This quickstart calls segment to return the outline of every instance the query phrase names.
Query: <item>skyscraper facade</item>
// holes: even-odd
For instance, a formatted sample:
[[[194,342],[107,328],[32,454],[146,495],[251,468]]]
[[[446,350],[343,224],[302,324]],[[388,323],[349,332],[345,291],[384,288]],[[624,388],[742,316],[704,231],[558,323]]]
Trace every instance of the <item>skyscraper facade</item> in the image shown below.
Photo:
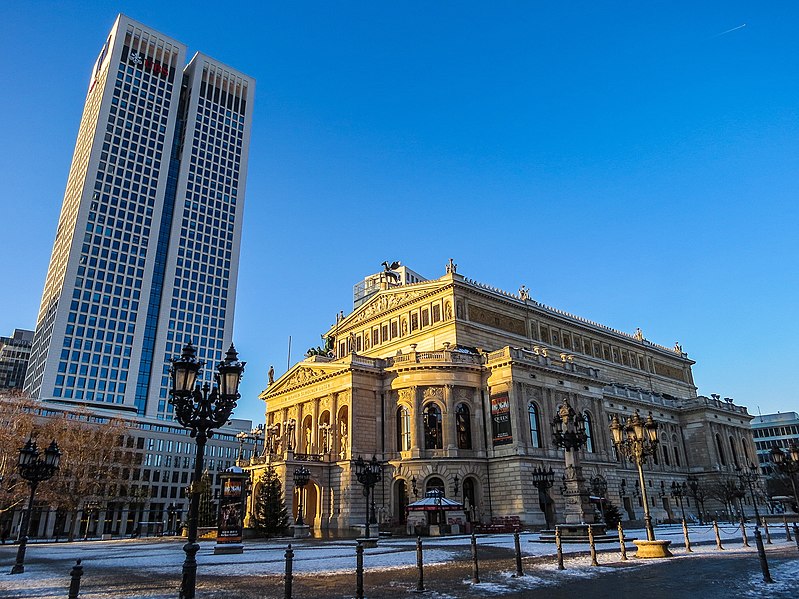
[[[255,80],[199,52],[186,64],[187,46],[125,16],[119,15],[97,58],[91,76],[39,312],[25,388],[33,397],[68,399],[136,409],[138,414],[170,419],[171,407],[167,403],[169,361],[188,340],[197,345],[199,357],[211,363],[221,360],[223,351],[231,341]],[[206,368],[204,377],[211,379],[213,368]]]

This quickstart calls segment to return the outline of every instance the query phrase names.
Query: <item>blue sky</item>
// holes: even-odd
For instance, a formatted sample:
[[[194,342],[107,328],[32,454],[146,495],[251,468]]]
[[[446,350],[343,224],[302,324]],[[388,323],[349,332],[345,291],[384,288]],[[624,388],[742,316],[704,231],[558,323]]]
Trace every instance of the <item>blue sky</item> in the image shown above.
[[[3,216],[3,286],[0,296],[0,335],[19,327],[33,329],[92,63],[120,10],[258,79],[239,279],[235,342],[248,365],[238,415],[261,421],[264,409],[256,394],[265,386],[270,363],[282,374],[286,366],[288,337],[292,335],[292,364],[333,323],[338,310],[351,310],[352,285],[387,260],[399,260],[431,279],[442,275],[447,258],[455,258],[461,274],[512,292],[525,283],[534,299],[631,333],[640,326],[648,339],[670,347],[677,340],[697,363],[693,371],[700,393],[733,397],[753,413],[799,410],[797,354],[797,180],[799,171],[798,6],[791,2],[480,2],[370,2],[212,3],[140,2],[7,2],[0,5],[0,27],[6,50],[0,65],[0,212]]]

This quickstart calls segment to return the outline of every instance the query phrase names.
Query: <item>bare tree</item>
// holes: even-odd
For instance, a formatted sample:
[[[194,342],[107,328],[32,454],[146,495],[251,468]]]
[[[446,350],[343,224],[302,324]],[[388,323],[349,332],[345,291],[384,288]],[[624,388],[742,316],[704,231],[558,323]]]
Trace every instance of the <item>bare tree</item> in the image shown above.
[[[740,488],[737,478],[718,478],[709,484],[707,490],[708,497],[717,500],[723,504],[729,520],[732,521],[737,502],[744,496],[744,491]]]
[[[4,394],[0,396],[0,535],[4,539],[9,536],[13,511],[19,507],[23,506],[28,496],[28,488],[26,483],[18,476],[17,467],[19,452],[33,431],[34,419],[31,401],[17,393],[13,394]]]

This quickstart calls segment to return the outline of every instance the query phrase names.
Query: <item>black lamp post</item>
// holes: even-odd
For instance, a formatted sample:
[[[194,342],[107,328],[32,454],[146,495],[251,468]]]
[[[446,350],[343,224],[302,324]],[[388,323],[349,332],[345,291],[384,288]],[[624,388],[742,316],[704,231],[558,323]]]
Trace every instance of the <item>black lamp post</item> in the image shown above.
[[[591,490],[599,497],[600,503],[600,511],[602,516],[602,520],[605,521],[604,501],[607,490],[607,482],[605,478],[598,474],[590,480]]]
[[[659,424],[654,421],[651,412],[645,420],[636,412],[622,424],[618,419],[618,415],[614,415],[610,425],[614,445],[619,452],[635,462],[638,469],[640,486],[644,507],[646,532],[648,541],[655,541],[655,536],[647,496],[642,466],[648,456],[655,453],[658,443],[657,429]]]
[[[302,466],[295,469],[294,472],[294,485],[299,488],[298,499],[298,515],[295,523],[299,526],[304,526],[303,515],[303,496],[304,488],[308,483],[310,479],[310,470],[306,467]]]
[[[368,462],[364,461],[360,455],[355,462],[355,469],[358,482],[364,486],[364,495],[367,501],[367,513],[365,538],[369,538],[370,534],[369,529],[371,524],[376,524],[374,493],[374,487],[382,478],[382,466],[375,456]]]
[[[739,466],[736,469],[740,481],[742,485],[747,485],[750,491],[751,496],[755,512],[756,521],[759,527],[762,525],[761,519],[758,508],[754,488],[754,484],[759,480],[758,467],[750,462],[750,465],[746,468]]]
[[[24,564],[30,519],[33,507],[36,490],[39,483],[52,477],[59,467],[61,453],[54,439],[41,457],[36,442],[30,437],[24,447],[19,450],[18,471],[21,477],[28,482],[30,489],[29,501],[27,510],[23,513],[20,531],[20,541],[15,563],[10,574],[24,573]]]
[[[194,471],[190,494],[187,543],[183,547],[186,554],[179,599],[191,599],[195,597],[197,563],[196,554],[200,547],[197,541],[198,515],[200,499],[200,480],[202,476],[204,447],[213,434],[213,429],[219,428],[227,422],[240,396],[237,389],[246,363],[238,360],[237,353],[232,343],[224,360],[218,365],[214,376],[216,384],[213,388],[206,382],[201,387],[197,382],[203,363],[195,357],[196,350],[189,342],[183,349],[181,357],[173,360],[170,372],[172,383],[169,402],[173,405],[176,419],[181,425],[191,431],[191,436],[196,439],[196,454]]]
[[[697,477],[693,475],[688,475],[687,480],[688,486],[690,490],[690,494],[699,505],[699,515],[700,525],[704,525],[704,501],[706,497],[706,494]]]
[[[588,442],[588,436],[586,429],[586,418],[584,414],[575,410],[565,399],[551,422],[553,444],[557,447],[564,449],[565,469],[564,473],[566,490],[564,494],[566,499],[565,512],[566,524],[584,525],[595,523],[594,510],[590,504],[589,494],[585,489],[578,451]]]
[[[539,496],[547,496],[547,490],[553,487],[554,483],[554,473],[551,466],[547,469],[542,466],[538,466],[533,469],[531,478],[534,486],[539,490]],[[549,518],[549,512],[544,508],[545,525],[548,530],[550,525]]]
[[[176,523],[175,520],[175,516],[178,510],[177,506],[173,503],[170,503],[167,509],[168,518],[167,527],[167,533],[173,535],[175,534]]]
[[[685,521],[685,514],[683,501],[683,497],[687,494],[687,489],[685,481],[681,484],[675,481],[671,482],[671,494],[677,501],[681,509],[682,516],[682,520]]]
[[[799,494],[797,491],[796,475],[799,470],[799,445],[792,441],[787,453],[778,447],[773,447],[770,453],[773,462],[779,470],[788,475],[791,481],[794,495],[795,502],[799,507]]]

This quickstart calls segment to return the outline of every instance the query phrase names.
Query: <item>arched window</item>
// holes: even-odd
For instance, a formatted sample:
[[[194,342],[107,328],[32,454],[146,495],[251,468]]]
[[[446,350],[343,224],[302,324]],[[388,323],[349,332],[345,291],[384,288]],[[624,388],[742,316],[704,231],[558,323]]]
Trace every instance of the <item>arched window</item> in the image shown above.
[[[665,465],[670,465],[670,461],[669,450],[668,446],[664,445],[663,446],[663,451],[664,461]]]
[[[585,426],[586,440],[585,447],[587,452],[594,453],[593,439],[592,422],[591,416],[589,412],[585,411],[583,414],[585,419]]]
[[[398,451],[408,451],[411,447],[411,423],[410,412],[408,408],[404,406],[402,406],[397,409],[397,420],[396,424],[397,430],[397,447]]]
[[[720,464],[725,467],[726,461],[720,436],[716,433],[715,437]]]
[[[324,411],[320,417],[319,422],[319,434],[318,445],[321,453],[325,454],[330,452],[332,447],[331,421],[331,415],[329,411]]]
[[[681,466],[681,464],[679,452],[677,448],[675,447],[674,449],[675,465],[679,467]]]
[[[747,465],[751,463],[751,461],[747,445],[746,440],[742,438],[741,441],[742,454]]]
[[[425,449],[443,449],[442,421],[441,411],[435,403],[430,403],[424,408],[423,415],[425,442]]]
[[[462,403],[456,408],[456,423],[457,443],[458,449],[472,449],[471,422],[470,411],[467,405]]]
[[[730,436],[729,441],[731,453],[732,460],[736,467],[740,466],[734,440],[732,436]]]
[[[466,515],[467,521],[471,521],[476,508],[476,492],[475,481],[471,476],[464,479],[462,484],[463,502]]]
[[[540,425],[539,411],[537,405],[531,402],[528,407],[529,425],[530,426],[531,440],[532,447],[541,448]]]

